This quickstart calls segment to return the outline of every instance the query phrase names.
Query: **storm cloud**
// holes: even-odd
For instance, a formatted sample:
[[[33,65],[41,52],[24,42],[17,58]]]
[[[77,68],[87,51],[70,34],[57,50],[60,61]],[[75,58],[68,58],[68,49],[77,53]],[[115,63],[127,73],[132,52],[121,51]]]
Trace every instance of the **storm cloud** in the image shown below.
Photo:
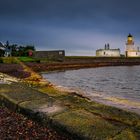
[[[105,43],[110,43],[112,48],[121,48],[122,52],[124,50],[126,38],[128,33],[132,33],[135,37],[136,44],[140,45],[140,17],[139,19],[140,11],[140,7],[139,9],[140,1],[138,0],[104,0],[106,1],[100,0],[27,0],[5,0],[0,2],[0,38],[3,43],[8,39],[11,43],[26,44],[31,44],[35,45],[38,50],[57,49],[65,49],[67,55],[93,55],[97,48],[103,48]]]

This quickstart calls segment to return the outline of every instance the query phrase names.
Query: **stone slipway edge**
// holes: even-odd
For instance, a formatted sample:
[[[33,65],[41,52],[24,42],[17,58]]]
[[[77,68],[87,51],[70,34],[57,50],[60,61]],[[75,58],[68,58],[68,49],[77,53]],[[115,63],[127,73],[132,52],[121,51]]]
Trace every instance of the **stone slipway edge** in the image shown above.
[[[69,110],[65,107],[58,103],[53,99],[51,98],[46,94],[44,94],[26,86],[26,87],[16,84],[18,83],[11,84],[0,84],[0,88],[1,87],[5,86],[6,92],[1,93],[1,89],[0,92],[0,105],[5,106],[12,110],[13,111],[21,113],[26,116],[40,123],[45,126],[49,127],[55,130],[61,134],[67,137],[74,139],[92,139],[85,136],[74,132],[73,128],[65,124],[60,122],[59,120],[53,119],[53,116],[57,116]],[[17,85],[19,88],[20,86],[21,93],[15,93]],[[12,89],[10,90],[11,94],[7,89]],[[25,92],[22,91],[26,90],[25,91]]]

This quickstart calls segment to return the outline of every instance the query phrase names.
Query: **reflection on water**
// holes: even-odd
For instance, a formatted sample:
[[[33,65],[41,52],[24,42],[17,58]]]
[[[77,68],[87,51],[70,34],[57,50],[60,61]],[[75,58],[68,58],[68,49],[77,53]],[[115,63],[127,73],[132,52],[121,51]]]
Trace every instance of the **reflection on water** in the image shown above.
[[[136,66],[126,67],[122,66],[124,67],[108,67],[94,68],[88,69],[72,70],[61,72],[56,72],[47,74],[43,74],[43,77],[48,79],[51,82],[56,85],[59,85],[63,87],[67,87],[70,89],[72,89],[82,93],[83,94],[91,98],[92,99],[97,99],[103,102],[104,100],[109,102],[111,100],[116,98],[117,99],[124,99],[129,100],[129,104],[127,105],[130,105],[130,101],[140,103],[140,66]],[[140,108],[140,104],[138,104],[138,108]]]

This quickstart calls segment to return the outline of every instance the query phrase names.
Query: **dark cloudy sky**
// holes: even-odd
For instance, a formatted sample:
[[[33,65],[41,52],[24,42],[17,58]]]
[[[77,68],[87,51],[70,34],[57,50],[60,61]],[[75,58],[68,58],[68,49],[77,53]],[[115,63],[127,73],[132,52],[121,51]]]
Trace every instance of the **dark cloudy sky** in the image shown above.
[[[111,48],[121,48],[122,52],[124,51],[126,38],[128,33],[132,33],[135,38],[135,43],[140,46],[140,0],[0,0],[0,41],[4,42],[8,39],[11,43],[24,44],[31,44],[35,45],[37,50],[43,50],[66,49],[66,55],[94,55],[96,48],[103,48],[105,43],[110,43]]]

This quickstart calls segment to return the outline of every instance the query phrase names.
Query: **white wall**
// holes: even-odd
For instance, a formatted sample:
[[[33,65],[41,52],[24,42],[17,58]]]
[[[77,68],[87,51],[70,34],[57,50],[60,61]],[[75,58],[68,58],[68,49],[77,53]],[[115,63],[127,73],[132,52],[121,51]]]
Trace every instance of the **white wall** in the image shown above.
[[[120,57],[120,51],[118,50],[97,50],[96,52],[96,56],[101,57]]]
[[[127,57],[140,57],[140,51],[136,52],[137,51],[128,51],[127,53]]]
[[[138,48],[134,45],[126,45],[126,51],[136,51],[137,49]]]

